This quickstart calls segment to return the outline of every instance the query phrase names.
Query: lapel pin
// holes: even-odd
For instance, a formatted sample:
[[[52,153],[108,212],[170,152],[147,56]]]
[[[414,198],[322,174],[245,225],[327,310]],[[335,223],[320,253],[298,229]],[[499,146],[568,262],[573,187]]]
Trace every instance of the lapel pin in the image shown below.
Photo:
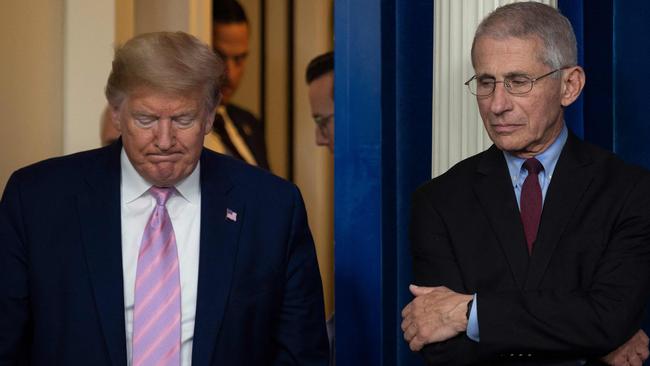
[[[237,220],[237,213],[234,211],[228,208],[227,207],[226,214],[226,219],[227,219],[231,221],[236,222]]]

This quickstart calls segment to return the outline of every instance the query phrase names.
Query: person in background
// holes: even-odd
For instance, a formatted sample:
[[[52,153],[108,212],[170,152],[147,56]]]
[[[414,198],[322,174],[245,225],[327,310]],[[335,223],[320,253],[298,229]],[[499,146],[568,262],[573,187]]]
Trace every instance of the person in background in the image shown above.
[[[120,132],[115,126],[112,120],[112,114],[110,106],[106,106],[102,114],[100,122],[100,138],[101,146],[106,146],[111,144],[118,140],[120,136]]]
[[[244,73],[249,50],[250,26],[243,8],[236,0],[215,0],[213,4],[213,49],[223,60],[226,67],[221,104],[218,109],[212,132],[205,138],[205,146],[215,151],[232,156],[268,170],[269,168],[263,123],[248,111],[232,103],[232,98],[238,88]]]
[[[330,153],[334,153],[334,52],[329,52],[318,56],[311,60],[306,69],[306,81],[308,85],[308,95],[313,119],[315,123],[315,143],[320,146],[325,146],[329,149]],[[327,329],[330,346],[330,365],[335,365],[335,332],[334,313],[327,321]]]
[[[411,349],[420,352],[429,364],[552,365],[581,365],[601,362],[620,365],[640,365],[648,356],[648,338],[640,327],[650,290],[650,174],[644,169],[626,164],[613,154],[580,140],[566,128],[563,111],[577,99],[585,84],[585,71],[578,65],[576,40],[570,22],[552,7],[536,2],[517,2],[498,8],[482,21],[475,34],[471,53],[474,75],[465,83],[476,99],[485,128],[494,146],[459,163],[442,175],[423,185],[413,195],[411,238],[415,285],[409,287],[415,298],[403,309],[401,329]]]
[[[0,205],[0,365],[6,365],[287,365],[327,366],[329,359],[322,288],[316,254],[300,192],[295,185],[245,163],[203,148],[204,135],[210,133],[219,99],[224,66],[211,48],[185,32],[159,32],[138,35],[116,51],[106,89],[113,122],[122,135],[115,143],[102,148],[43,161],[16,171],[8,181]]]
[[[308,65],[306,73],[306,81],[308,85],[309,100],[313,119],[316,125],[315,132],[315,141],[317,145],[327,147],[332,154],[334,151],[334,52],[329,52],[313,58]]]

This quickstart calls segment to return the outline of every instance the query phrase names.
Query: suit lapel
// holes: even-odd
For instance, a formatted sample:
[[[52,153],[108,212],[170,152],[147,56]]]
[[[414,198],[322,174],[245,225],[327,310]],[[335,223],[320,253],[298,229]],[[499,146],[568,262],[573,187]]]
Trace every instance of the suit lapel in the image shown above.
[[[87,186],[77,195],[77,204],[84,252],[94,293],[97,311],[112,364],[118,366],[127,365],[124,307],[121,238],[120,183],[120,159],[121,143],[116,143],[100,152],[99,158],[88,162],[85,168]]]
[[[201,160],[201,222],[199,272],[196,314],[192,358],[192,365],[210,365],[228,299],[237,251],[237,245],[240,231],[244,218],[244,198],[237,195],[237,190],[233,185],[223,164],[219,164],[215,158],[204,151]]]
[[[556,166],[545,200],[537,238],[533,250],[529,272],[525,287],[527,289],[537,288],[549,263],[553,253],[573,213],[593,178],[593,171],[590,167],[591,159],[582,148],[582,142],[570,133]]]
[[[508,262],[515,282],[519,288],[523,287],[526,276],[529,259],[522,226],[510,177],[502,152],[493,146],[485,152],[478,166],[476,179],[474,185],[474,190],[487,217]]]

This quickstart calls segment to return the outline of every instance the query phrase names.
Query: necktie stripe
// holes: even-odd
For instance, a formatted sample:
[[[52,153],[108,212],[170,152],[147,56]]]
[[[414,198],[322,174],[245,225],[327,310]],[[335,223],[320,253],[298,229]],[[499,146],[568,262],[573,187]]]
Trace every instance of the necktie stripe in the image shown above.
[[[156,242],[160,236],[164,234],[165,224],[164,222],[163,224],[160,228],[156,228],[151,234],[150,232],[148,236],[146,233],[143,237],[143,239],[141,247],[139,254],[139,256],[145,255],[148,251],[152,244]]]
[[[149,358],[152,354],[161,344],[168,336],[173,335],[172,332],[176,326],[180,325],[180,314],[177,314],[172,322],[155,338],[153,342],[146,350],[143,354],[139,356],[137,362],[134,362],[134,366],[140,365]],[[178,341],[180,345],[180,337]],[[166,349],[164,352],[168,352]],[[161,355],[165,355],[162,352]],[[171,348],[173,349],[173,344]]]
[[[143,358],[145,353],[154,345],[155,345],[158,339],[161,335],[166,334],[168,328],[175,329],[176,324],[173,322],[170,323],[170,319],[174,319],[175,314],[168,313],[163,315],[167,317],[164,323],[158,322],[153,325],[147,333],[145,338],[140,339],[139,343],[134,343],[134,346],[141,350],[141,352],[133,355],[139,359]],[[161,350],[161,352],[157,352],[157,357],[162,358],[164,354],[163,349],[167,350],[173,347],[163,347],[159,346],[153,348]],[[180,339],[180,333],[174,332],[166,338],[175,339]]]
[[[139,302],[134,303],[138,308],[137,313],[134,312],[134,316],[139,315],[148,306],[150,301],[158,294],[160,293],[160,289],[167,285],[167,281],[173,274],[177,272],[178,268],[178,261],[155,283],[155,287],[150,290],[146,297],[145,297]],[[164,295],[164,293],[161,294]]]
[[[179,266],[177,248],[172,222],[166,207],[166,202],[174,192],[173,188],[150,187],[149,193],[156,199],[156,204],[145,227],[140,246],[136,273],[134,310],[133,315],[133,353],[132,362],[134,366],[145,365],[163,365],[180,366],[181,316],[181,292]]]
[[[148,321],[142,327],[139,332],[139,337],[133,339],[133,343],[135,344],[139,343],[143,336],[147,334],[147,333],[152,327],[155,321],[158,320],[174,301],[176,301],[180,294],[180,289],[176,289],[174,293],[166,299],[165,303],[163,303],[161,307],[158,308],[154,314],[152,314]]]
[[[180,349],[180,343],[178,343],[163,356],[162,360],[165,362],[171,357],[175,354],[174,353],[179,351]]]
[[[153,270],[155,268],[163,261],[164,255],[171,247],[171,241],[175,239],[171,235],[164,247],[163,252],[158,253],[151,263],[144,269],[139,273],[138,278],[136,282],[136,289],[140,287],[143,282],[147,279]]]

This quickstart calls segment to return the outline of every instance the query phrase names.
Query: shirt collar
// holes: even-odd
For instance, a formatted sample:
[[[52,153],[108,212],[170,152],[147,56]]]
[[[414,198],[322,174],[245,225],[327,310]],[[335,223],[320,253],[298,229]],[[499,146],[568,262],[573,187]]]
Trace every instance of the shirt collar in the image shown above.
[[[560,134],[555,140],[555,141],[544,151],[534,157],[541,163],[544,168],[544,173],[546,177],[551,178],[560,155],[568,137],[568,129],[564,124]],[[515,185],[522,169],[523,164],[526,159],[520,158],[504,151],[503,153],[506,160],[511,178]]]
[[[121,185],[122,199],[123,203],[130,203],[145,194],[152,185],[140,175],[132,164],[123,147],[120,158],[122,180]],[[175,185],[175,187],[180,196],[192,204],[198,204],[200,200],[200,162],[198,162],[196,167],[190,175]]]

